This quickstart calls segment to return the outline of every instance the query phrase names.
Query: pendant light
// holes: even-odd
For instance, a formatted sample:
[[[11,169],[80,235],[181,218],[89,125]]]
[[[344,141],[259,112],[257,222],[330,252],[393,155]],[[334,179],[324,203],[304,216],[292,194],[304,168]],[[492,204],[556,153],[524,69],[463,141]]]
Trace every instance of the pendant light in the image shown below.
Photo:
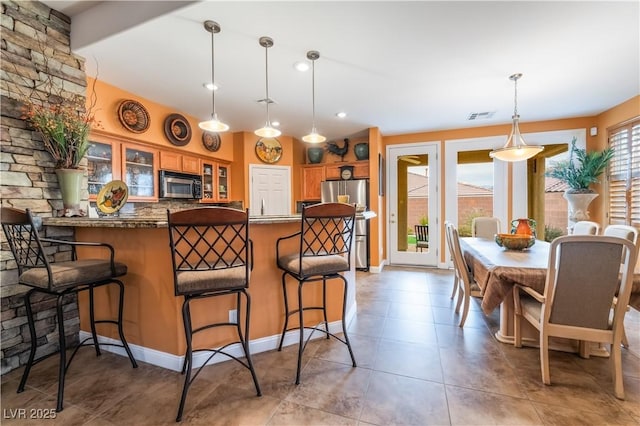
[[[312,60],[312,128],[311,133],[302,137],[302,141],[310,143],[321,143],[326,141],[326,137],[318,133],[315,126],[315,61],[319,59],[320,55],[318,51],[307,51],[307,59]]]
[[[271,138],[276,137],[281,135],[281,131],[275,128],[271,125],[269,113],[269,104],[273,102],[269,97],[268,72],[268,49],[274,45],[273,40],[269,37],[264,36],[259,39],[259,45],[265,48],[265,79],[266,95],[264,101],[266,105],[266,112],[267,114],[265,126],[259,129],[254,132],[257,136]]]
[[[215,107],[215,87],[212,87],[212,111],[211,120],[200,122],[199,127],[205,131],[216,132],[224,132],[228,130],[229,126],[218,119]],[[212,85],[215,85],[214,72],[214,34],[219,33],[220,31],[220,27],[218,23],[210,20],[204,22],[204,29],[211,33],[211,81]]]
[[[526,160],[540,153],[544,148],[543,146],[527,145],[521,135],[519,128],[519,116],[517,110],[517,80],[522,77],[521,73],[510,75],[509,79],[514,81],[515,90],[513,124],[511,132],[504,147],[491,151],[489,155],[493,158],[508,162],[514,162]]]

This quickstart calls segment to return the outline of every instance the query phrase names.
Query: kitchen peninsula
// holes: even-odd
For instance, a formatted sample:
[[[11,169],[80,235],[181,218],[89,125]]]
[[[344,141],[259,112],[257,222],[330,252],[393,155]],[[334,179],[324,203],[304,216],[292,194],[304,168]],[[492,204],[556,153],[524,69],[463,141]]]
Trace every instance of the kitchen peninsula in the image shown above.
[[[74,227],[77,241],[102,241],[114,246],[117,260],[128,265],[128,274],[122,278],[125,285],[124,332],[137,360],[179,371],[186,348],[181,313],[182,297],[175,297],[166,217],[147,217],[77,218],[43,218],[43,224],[49,227]],[[276,348],[284,319],[284,311],[280,270],[276,266],[275,247],[277,238],[300,231],[301,215],[250,217],[249,234],[253,244],[254,260],[249,289],[252,301],[250,336],[252,353],[256,353]],[[226,321],[235,307],[233,298],[214,298],[191,307],[195,325],[203,318]],[[328,286],[329,325],[339,332],[342,297],[342,283],[336,286]],[[103,293],[96,299],[96,315],[113,315],[116,311],[117,299],[108,287],[95,290]],[[347,324],[356,313],[355,290],[355,263],[352,257],[351,270],[344,274],[350,284],[347,300]],[[203,337],[211,348],[232,341],[232,333],[225,330],[216,330]],[[81,334],[89,332],[88,296],[82,294],[78,299]],[[98,334],[107,341],[118,337],[109,327],[101,328],[98,324]],[[319,284],[316,292],[306,292],[305,297],[323,297]],[[285,344],[297,343],[297,337],[293,335],[285,339]],[[320,315],[312,318],[311,324],[320,322]],[[296,245],[292,244],[286,248],[295,251]],[[375,214],[367,212],[367,219]],[[287,285],[298,285],[292,280]]]

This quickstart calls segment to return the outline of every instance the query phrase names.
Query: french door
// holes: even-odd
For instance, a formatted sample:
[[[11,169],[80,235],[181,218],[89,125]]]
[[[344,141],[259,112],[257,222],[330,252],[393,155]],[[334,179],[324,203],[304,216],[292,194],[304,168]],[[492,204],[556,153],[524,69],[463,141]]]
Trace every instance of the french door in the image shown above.
[[[437,162],[437,143],[420,143],[407,145],[396,145],[387,147],[388,171],[387,185],[388,191],[388,251],[389,263],[422,266],[437,266],[439,242],[438,197],[437,192],[439,177]],[[427,225],[427,244],[417,237],[417,225]]]

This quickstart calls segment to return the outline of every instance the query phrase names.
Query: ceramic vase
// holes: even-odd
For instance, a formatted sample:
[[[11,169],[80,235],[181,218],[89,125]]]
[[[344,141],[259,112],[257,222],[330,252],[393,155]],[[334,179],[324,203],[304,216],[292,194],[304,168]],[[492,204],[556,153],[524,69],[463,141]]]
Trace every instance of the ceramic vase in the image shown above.
[[[320,163],[322,160],[324,152],[324,148],[320,147],[312,147],[307,149],[307,154],[309,162],[309,163],[314,164]]]
[[[565,192],[563,196],[568,202],[568,212],[569,230],[571,231],[576,222],[580,221],[589,220],[590,216],[588,210],[589,204],[599,195],[596,193],[573,193]]]
[[[63,205],[63,211],[62,215],[67,217],[76,216],[85,216],[86,212],[82,210],[80,204],[82,192],[82,185],[84,173],[84,170],[78,169],[56,169],[55,171],[58,179]]]
[[[536,228],[536,221],[532,219],[526,218],[521,218],[519,219],[514,219],[511,223],[512,227],[510,232],[513,234],[525,235],[537,237]]]
[[[359,143],[354,146],[354,152],[357,159],[358,160],[367,160],[369,157],[369,144],[367,143]]]

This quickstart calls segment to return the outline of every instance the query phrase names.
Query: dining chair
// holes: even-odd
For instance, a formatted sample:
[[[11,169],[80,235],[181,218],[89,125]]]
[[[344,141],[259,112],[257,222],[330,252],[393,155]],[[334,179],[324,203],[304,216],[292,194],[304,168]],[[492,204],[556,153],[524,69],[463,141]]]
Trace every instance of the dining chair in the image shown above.
[[[452,291],[450,299],[453,299],[456,295],[459,283],[458,282],[458,275],[455,271],[456,265],[454,258],[453,250],[453,246],[451,240],[451,233],[448,227],[455,226],[449,221],[445,221],[445,235],[448,251],[449,249],[450,259],[454,268],[454,278]]]
[[[251,298],[247,290],[249,286],[250,274],[253,262],[253,247],[249,235],[248,212],[225,207],[209,207],[184,210],[172,213],[167,209],[168,226],[175,295],[183,297],[182,312],[186,343],[186,351],[182,371],[185,376],[182,393],[176,418],[177,422],[181,421],[188,391],[202,369],[192,375],[194,353],[198,352],[207,354],[203,367],[217,354],[222,354],[236,361],[251,373],[257,395],[261,397],[261,390],[251,357],[249,346],[249,335],[251,304]],[[222,297],[234,300],[237,313],[234,321],[202,320],[195,325],[191,313],[191,304],[202,305],[204,300],[216,297]],[[238,337],[237,341],[225,344],[221,347],[211,348],[201,342],[197,345],[193,344],[194,336],[202,331],[205,336],[213,330],[225,327],[234,329]],[[238,344],[242,348],[246,361],[231,354],[227,348]],[[243,296],[245,300],[244,324],[241,325]],[[216,317],[212,311],[210,317]]]
[[[472,221],[471,227],[472,237],[475,237],[489,239],[493,239],[496,234],[500,233],[500,220],[495,217],[474,217]]]
[[[298,330],[299,340],[296,379],[296,385],[300,383],[302,355],[311,334],[304,341],[305,329],[325,333],[327,338],[333,337],[347,346],[353,367],[357,366],[349,339],[345,320],[349,281],[342,274],[351,269],[351,249],[353,242],[356,205],[341,203],[321,203],[315,205],[304,207],[302,212],[301,229],[296,233],[279,238],[276,243],[276,256],[278,268],[282,270],[282,284],[284,300],[284,323],[278,347],[280,352],[287,331]],[[343,338],[339,337],[329,331],[327,308],[327,286],[337,282],[342,281],[343,300],[341,320],[342,324]],[[322,282],[322,302],[314,302],[303,296],[303,288],[315,282]],[[297,306],[290,306],[287,288],[287,276],[297,281]],[[304,312],[316,310],[322,312],[322,321],[315,326],[305,323]],[[293,253],[285,249],[287,241],[296,243],[297,248]],[[289,328],[289,318],[295,314],[298,318],[298,324]]]
[[[3,207],[0,212],[3,230],[18,268],[18,283],[30,287],[24,296],[24,300],[30,337],[30,353],[17,392],[23,392],[32,367],[52,355],[59,353],[57,401],[56,409],[59,413],[63,408],[65,377],[78,350],[84,346],[93,346],[97,356],[101,356],[100,345],[123,347],[134,369],[138,367],[124,335],[123,325],[124,283],[118,279],[127,274],[127,266],[120,262],[115,261],[115,250],[107,243],[67,241],[41,237],[29,208],[24,211],[12,208]],[[70,295],[76,295],[84,290],[89,292],[89,321],[92,335],[76,345],[67,362],[67,348],[63,302]],[[33,313],[33,305],[42,304],[40,299],[32,303],[32,297],[36,292],[54,297],[56,301],[56,314],[58,329],[58,349],[53,353],[36,357],[38,342],[37,331],[42,331],[38,315]],[[115,298],[117,302],[117,318],[96,319],[94,310],[95,288],[114,285],[119,292]],[[116,326],[121,344],[99,342],[95,324],[111,324]],[[50,246],[71,246],[71,261],[50,262]],[[82,248],[93,257],[78,259],[76,250],[78,246]]]
[[[598,235],[600,226],[598,223],[590,221],[579,221],[574,224],[571,235]]]
[[[640,248],[638,242],[638,238],[639,232],[635,227],[626,225],[613,224],[607,226],[603,232],[603,235],[608,236],[613,236],[626,239],[632,242],[635,246],[636,253]],[[622,345],[626,348],[630,347],[629,346],[628,341],[625,330],[623,329]],[[627,312],[630,308],[628,305]]]
[[[633,245],[630,241],[615,237],[599,236],[570,236],[557,237],[551,244],[544,294],[522,285],[514,285],[514,346],[522,347],[522,318],[539,330],[540,359],[543,384],[551,384],[549,366],[549,336],[580,340],[580,356],[588,357],[587,342],[599,342],[609,344],[615,396],[620,399],[624,399],[621,359],[621,343],[623,332],[623,322],[632,287],[632,278],[636,255]],[[613,303],[618,289],[618,304]]]
[[[472,273],[465,260],[460,245],[458,231],[454,225],[449,223],[446,230],[447,234],[447,238],[451,245],[453,255],[454,267],[456,278],[454,282],[457,283],[457,290],[458,296],[456,304],[455,312],[459,314],[462,303],[462,314],[459,323],[459,327],[463,327],[466,321],[469,309],[472,286],[476,285]]]
[[[416,240],[416,252],[419,248],[421,253],[424,248],[429,249],[429,225],[414,225]]]

